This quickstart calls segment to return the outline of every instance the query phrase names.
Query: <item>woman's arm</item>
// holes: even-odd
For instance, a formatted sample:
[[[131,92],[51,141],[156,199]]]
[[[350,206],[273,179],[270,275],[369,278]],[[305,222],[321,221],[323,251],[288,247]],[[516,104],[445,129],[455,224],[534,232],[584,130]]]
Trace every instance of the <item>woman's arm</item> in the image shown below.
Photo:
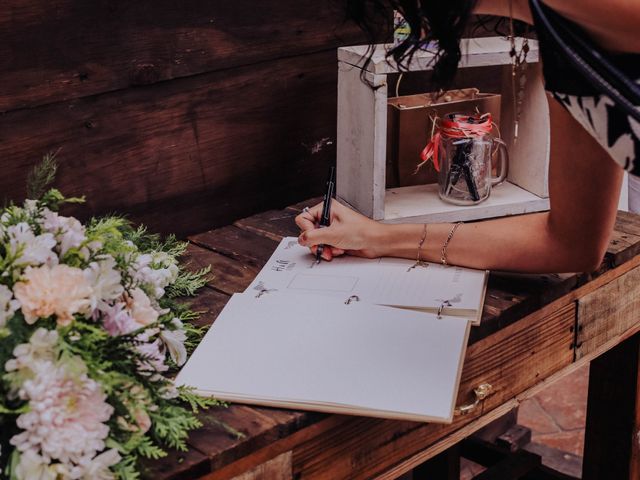
[[[457,230],[447,249],[447,259],[449,263],[473,268],[530,272],[560,272],[589,271],[598,267],[606,250],[614,224],[623,172],[597,143],[554,99],[550,99],[551,129],[551,153],[549,183],[551,208],[549,212],[466,224]],[[296,220],[301,229],[300,244],[312,247],[320,243],[325,243],[335,248],[325,250],[325,259],[345,252],[372,257],[379,256],[416,257],[418,243],[423,233],[423,224],[388,225],[375,222],[338,204],[334,206],[332,226],[318,230],[315,225],[320,216],[320,205],[298,216]],[[429,224],[427,231],[427,237],[422,249],[422,259],[434,262],[440,262],[441,248],[453,224]]]

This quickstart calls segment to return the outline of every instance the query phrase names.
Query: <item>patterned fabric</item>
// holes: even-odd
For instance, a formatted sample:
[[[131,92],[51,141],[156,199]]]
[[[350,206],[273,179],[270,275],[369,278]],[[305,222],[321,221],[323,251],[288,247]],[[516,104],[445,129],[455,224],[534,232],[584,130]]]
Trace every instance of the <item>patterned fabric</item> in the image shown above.
[[[640,124],[635,119],[630,117],[620,110],[609,97],[603,95],[589,96],[570,95],[558,92],[550,92],[569,112],[598,142],[610,155],[613,159],[625,169],[635,175],[640,175]]]
[[[549,34],[544,28],[532,8],[543,66],[545,87],[567,110],[598,142],[618,164],[634,175],[640,175],[640,124],[615,105],[612,99],[602,94],[566,59]],[[636,79],[640,84],[640,54],[614,54],[600,52],[605,58],[629,78]],[[574,33],[588,40],[588,36],[577,25],[567,22],[571,26]],[[544,5],[541,7],[552,15],[557,15]]]

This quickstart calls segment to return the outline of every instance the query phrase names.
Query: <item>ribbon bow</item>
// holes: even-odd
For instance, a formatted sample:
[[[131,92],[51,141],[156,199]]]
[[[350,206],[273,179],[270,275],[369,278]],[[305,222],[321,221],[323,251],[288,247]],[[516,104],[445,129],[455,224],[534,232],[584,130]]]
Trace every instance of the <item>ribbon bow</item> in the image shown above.
[[[490,133],[493,127],[492,117],[490,113],[486,113],[482,115],[472,115],[455,113],[446,115],[445,118],[440,119],[440,127],[432,135],[431,139],[421,153],[420,157],[422,161],[416,167],[415,173],[432,158],[436,171],[440,172],[439,155],[440,146],[442,139],[442,134],[452,138],[467,138],[480,137]],[[434,129],[439,119],[437,117],[433,119]]]

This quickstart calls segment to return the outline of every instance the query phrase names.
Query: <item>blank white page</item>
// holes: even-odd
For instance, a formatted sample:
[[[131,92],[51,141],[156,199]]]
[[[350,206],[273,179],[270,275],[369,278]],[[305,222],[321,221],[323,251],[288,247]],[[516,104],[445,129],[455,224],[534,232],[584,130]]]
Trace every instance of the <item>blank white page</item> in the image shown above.
[[[451,422],[470,323],[465,319],[450,317],[437,318],[432,314],[373,305],[358,302],[347,305],[337,298],[272,292],[258,298],[248,293],[234,295],[176,379],[176,384],[194,386],[198,392],[226,400],[257,404],[391,418],[446,422]]]
[[[283,239],[271,257],[246,291],[258,291],[263,289],[287,292],[334,296],[344,299],[356,294],[362,302],[407,308],[438,310],[441,304],[445,304],[445,314],[468,317],[475,324],[479,324],[486,288],[487,273],[483,271],[432,264],[410,268],[416,261],[394,258],[366,259],[344,255],[329,262],[324,261],[316,265],[308,249],[299,245],[295,237],[288,237]]]

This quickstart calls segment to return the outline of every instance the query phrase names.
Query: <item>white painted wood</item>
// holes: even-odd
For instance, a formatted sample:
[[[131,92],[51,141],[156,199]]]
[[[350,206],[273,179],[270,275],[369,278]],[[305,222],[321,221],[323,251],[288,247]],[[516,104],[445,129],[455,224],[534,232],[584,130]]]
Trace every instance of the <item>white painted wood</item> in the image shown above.
[[[390,45],[376,45],[365,74],[369,84],[361,79],[362,68],[370,52],[368,46],[345,47],[338,49],[337,196],[360,212],[372,218],[388,222],[468,220],[518,214],[548,209],[548,168],[550,147],[548,106],[542,82],[537,42],[530,41],[530,51],[526,61],[530,62],[517,143],[513,141],[513,128],[504,128],[513,124],[513,97],[510,73],[510,42],[502,37],[463,40],[463,58],[460,68],[494,65],[503,79],[501,116],[502,136],[509,146],[510,160],[509,184],[503,186],[487,201],[477,206],[453,207],[441,201],[435,193],[436,186],[419,186],[416,190],[385,189],[387,126],[387,74],[397,72],[397,66],[385,57]],[[428,70],[432,67],[433,53],[418,52],[408,67],[411,71]],[[439,205],[435,210],[428,206]]]
[[[461,221],[498,217],[543,211],[549,209],[549,200],[535,195],[509,182],[505,182],[501,185],[493,188],[490,197],[485,201],[477,205],[469,206],[458,206],[442,201],[438,196],[436,184],[387,189],[384,223],[418,222],[433,223]]]
[[[631,193],[629,185],[629,174],[625,171],[624,175],[620,193],[618,210],[626,211],[630,211],[630,198]]]
[[[496,65],[507,65],[511,63],[510,50],[510,43],[506,38],[498,37],[490,37],[474,39],[463,39],[461,43],[462,56],[460,68]],[[393,58],[387,58],[387,53],[394,46],[391,44],[382,44],[374,46],[373,55],[371,61],[367,67],[367,71],[376,74],[386,74],[398,72],[398,68]],[[338,60],[362,68],[369,54],[369,45],[343,47],[338,49]],[[401,70],[410,71],[418,71],[431,70],[433,66],[434,52],[420,51],[415,54],[411,63]],[[529,40],[530,51],[527,57],[527,62],[535,63],[539,61],[538,41]],[[519,38],[516,41],[516,47],[519,51],[523,40]]]
[[[339,61],[338,68],[337,171],[337,195],[358,208],[364,214],[375,219],[382,219],[384,215],[384,204],[386,157],[387,103],[387,90],[386,75],[377,75],[367,74],[367,78],[373,86],[368,85],[361,77],[361,70]]]
[[[548,198],[548,176],[550,152],[550,118],[547,95],[544,89],[541,63],[528,65],[524,90],[524,96],[519,123],[519,134],[517,140],[514,144],[514,118],[512,78],[512,71],[510,66],[502,67],[501,137],[507,143],[510,157],[509,181],[540,197]]]

